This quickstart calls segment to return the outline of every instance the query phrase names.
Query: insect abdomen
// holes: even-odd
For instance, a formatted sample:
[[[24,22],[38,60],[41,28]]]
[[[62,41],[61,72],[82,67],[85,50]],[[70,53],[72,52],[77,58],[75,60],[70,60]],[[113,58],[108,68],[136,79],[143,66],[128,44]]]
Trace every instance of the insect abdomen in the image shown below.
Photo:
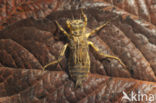
[[[68,65],[69,73],[71,77],[76,83],[76,87],[79,86],[81,86],[81,82],[87,77],[89,72],[90,72],[90,59],[88,51],[88,47],[78,47],[80,48],[75,48],[70,50],[69,58],[68,63]]]

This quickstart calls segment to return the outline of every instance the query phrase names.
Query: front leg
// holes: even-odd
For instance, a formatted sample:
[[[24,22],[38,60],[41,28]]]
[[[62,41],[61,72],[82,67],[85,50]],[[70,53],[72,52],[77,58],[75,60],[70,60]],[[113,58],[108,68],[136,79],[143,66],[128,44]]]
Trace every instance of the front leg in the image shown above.
[[[64,52],[65,54],[66,49],[68,46],[68,44],[65,44],[62,50],[58,59],[44,66],[43,69],[44,70],[49,66],[60,62],[63,58]]]
[[[117,16],[114,18],[109,20],[105,23],[98,27],[97,27],[91,31],[91,32],[86,34],[87,38],[93,34],[98,31],[111,22],[111,21],[116,19],[117,18],[119,17]]]
[[[98,50],[100,49],[95,46],[94,45],[91,41],[88,41],[88,45],[90,45],[97,53],[98,54],[105,58],[109,58],[118,60],[121,65],[125,68],[126,68],[126,66],[118,57],[109,55],[103,53],[99,53],[100,50]]]
[[[97,27],[90,32],[86,34],[87,38],[101,29],[105,26],[111,22],[109,21],[104,24],[98,27]]]
[[[83,9],[81,9],[81,12],[84,19],[84,21],[85,27],[87,24],[87,19],[88,21],[87,17],[83,11]]]
[[[63,28],[57,21],[55,21],[58,27],[68,38],[69,40],[70,36]]]

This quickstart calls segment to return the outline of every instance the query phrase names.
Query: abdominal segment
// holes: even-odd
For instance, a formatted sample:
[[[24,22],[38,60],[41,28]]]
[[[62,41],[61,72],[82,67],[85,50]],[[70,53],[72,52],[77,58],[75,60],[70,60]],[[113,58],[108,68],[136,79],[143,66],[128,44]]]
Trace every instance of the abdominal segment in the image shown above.
[[[87,66],[82,65],[84,66],[80,65],[82,64],[76,64],[78,65],[71,66],[69,67],[69,71],[71,78],[75,81],[80,79],[83,80],[88,76],[89,70],[89,65]]]

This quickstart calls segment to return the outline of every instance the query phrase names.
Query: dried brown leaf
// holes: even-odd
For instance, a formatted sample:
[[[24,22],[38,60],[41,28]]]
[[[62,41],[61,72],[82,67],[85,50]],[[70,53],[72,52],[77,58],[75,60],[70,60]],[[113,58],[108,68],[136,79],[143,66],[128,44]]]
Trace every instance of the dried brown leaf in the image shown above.
[[[20,70],[8,68],[0,68],[0,71],[2,75],[0,78],[4,78],[1,80],[3,80],[0,85],[1,86],[0,99],[1,103],[36,103],[36,102],[41,103],[45,102],[46,103],[71,103],[75,102],[80,103],[104,103],[102,102],[109,103],[126,103],[126,101],[121,101],[123,95],[122,92],[123,91],[129,94],[131,90],[132,91],[137,93],[139,89],[140,93],[143,93],[148,95],[151,94],[156,95],[156,84],[151,82],[141,81],[136,80],[132,79],[114,78],[98,75],[93,74],[89,74],[89,76],[84,82],[82,88],[74,88],[74,82],[70,81],[67,74],[63,72],[46,72],[38,70],[26,70],[24,69]],[[9,96],[10,97],[5,97],[5,95]]]
[[[154,24],[156,24],[156,18],[155,20],[156,15],[155,0],[112,0],[43,0],[33,0],[29,1],[23,0],[1,0],[0,3],[1,4],[0,9],[1,13],[0,14],[0,21],[1,19],[0,26],[0,30],[4,29],[4,28],[13,23],[22,19],[28,18],[29,17],[38,18],[42,18],[46,16],[52,12],[58,10],[69,10],[82,8],[101,7],[106,7],[105,10],[109,10],[116,9],[118,10],[113,11],[120,14],[124,14],[122,13],[127,12],[126,14],[127,14],[133,17],[137,20],[143,19]],[[149,24],[147,22],[145,26],[149,26]]]
[[[156,9],[154,5],[156,4],[155,0],[94,0],[97,1],[103,1],[108,2],[128,12],[134,15],[139,17],[140,18],[145,19],[145,20],[154,24],[156,24],[156,18],[155,20],[156,16]]]
[[[0,39],[0,61],[2,65],[7,67],[22,68],[26,68],[30,69],[35,68],[41,69],[42,67],[36,58],[27,50],[20,45],[15,42],[15,41],[8,39]]]
[[[0,103],[37,103],[52,103],[50,102],[59,103],[71,103],[75,102],[82,103],[96,103],[126,103],[129,101],[121,101],[123,95],[122,92],[131,93],[129,92],[133,91],[137,94],[139,90],[142,93],[155,95],[156,91],[155,86],[156,88],[156,75],[156,57],[155,53],[156,49],[156,36],[151,29],[145,27],[135,22],[136,21],[130,18],[132,17],[120,15],[116,20],[114,20],[108,25],[92,36],[89,40],[93,41],[96,46],[100,48],[101,52],[108,54],[115,55],[119,57],[123,61],[127,68],[123,68],[116,60],[110,60],[110,64],[105,61],[101,61],[92,49],[90,50],[91,62],[91,73],[83,83],[82,88],[74,88],[74,82],[69,78],[67,72],[62,72],[67,70],[66,55],[63,61],[59,65],[47,67],[47,71],[37,70],[32,70],[37,69],[54,60],[58,57],[61,49],[66,42],[68,42],[65,36],[59,30],[54,22],[56,20],[67,30],[64,22],[68,19],[72,19],[72,14],[75,18],[79,18],[81,14],[79,10],[74,10],[70,11],[66,10],[67,11],[59,11],[51,14],[44,19],[40,20],[28,19],[20,21],[9,27],[0,32],[0,54],[3,58],[0,58],[0,79],[0,99]],[[105,11],[106,7],[102,8],[93,8],[84,10],[88,18],[88,24],[87,31],[89,31],[114,17],[118,16],[118,14],[107,11]],[[32,69],[26,70],[27,66],[19,66],[20,69],[14,69],[18,67],[13,65],[13,63],[18,64],[17,60],[21,59],[25,55],[29,55],[22,59],[21,63],[31,65]],[[23,50],[25,51],[23,55],[17,55],[17,52],[21,52]],[[12,48],[10,52],[7,55],[6,50],[8,53],[8,48]],[[34,67],[33,64],[39,64],[39,67]],[[13,68],[7,68],[4,66],[15,67]],[[15,58],[10,59],[12,55]],[[64,70],[62,71],[55,71],[57,70]],[[36,62],[31,62],[33,60]],[[4,55],[6,55],[4,59]]]

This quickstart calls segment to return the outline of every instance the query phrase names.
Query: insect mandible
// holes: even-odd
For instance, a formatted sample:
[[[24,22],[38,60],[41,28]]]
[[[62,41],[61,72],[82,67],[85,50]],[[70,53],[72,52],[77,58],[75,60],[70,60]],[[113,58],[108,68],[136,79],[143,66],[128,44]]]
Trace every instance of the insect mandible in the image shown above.
[[[104,58],[110,58],[118,60],[121,65],[125,66],[121,60],[118,57],[105,54],[99,52],[99,48],[96,47],[92,42],[88,40],[89,35],[90,36],[102,28],[110,22],[111,21],[107,22],[91,31],[92,32],[86,33],[87,20],[87,16],[84,14],[83,10],[81,10],[84,20],[80,19],[68,20],[66,22],[68,29],[69,27],[70,33],[67,33],[60,24],[56,21],[56,23],[58,27],[67,37],[69,41],[69,43],[66,43],[62,49],[62,50],[58,59],[44,66],[43,69],[44,70],[50,65],[52,65],[58,63],[62,60],[64,55],[67,48],[68,47],[70,51],[68,59],[68,69],[70,76],[75,82],[76,83],[75,86],[77,87],[81,87],[82,85],[82,81],[85,80],[88,75],[88,74],[90,71],[90,61],[89,50],[89,46],[90,46],[100,55]]]

